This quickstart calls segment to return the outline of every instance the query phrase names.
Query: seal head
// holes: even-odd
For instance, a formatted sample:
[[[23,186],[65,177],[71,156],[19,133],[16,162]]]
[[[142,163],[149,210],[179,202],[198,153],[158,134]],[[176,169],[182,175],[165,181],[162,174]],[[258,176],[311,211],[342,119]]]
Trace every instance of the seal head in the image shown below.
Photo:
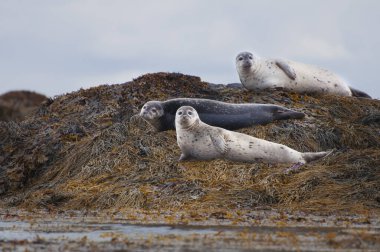
[[[240,69],[248,71],[255,63],[256,58],[252,53],[248,52],[242,52],[238,54],[236,58],[236,66],[238,70]]]
[[[161,102],[157,101],[150,101],[146,103],[145,103],[141,110],[139,115],[145,120],[155,127],[159,127],[155,124],[159,123],[159,118],[161,118],[165,113],[163,108]]]
[[[198,125],[200,120],[197,112],[193,107],[189,106],[182,106],[182,107],[178,109],[176,115],[175,120],[176,128],[181,129],[185,129],[187,130],[196,127],[196,125]]]

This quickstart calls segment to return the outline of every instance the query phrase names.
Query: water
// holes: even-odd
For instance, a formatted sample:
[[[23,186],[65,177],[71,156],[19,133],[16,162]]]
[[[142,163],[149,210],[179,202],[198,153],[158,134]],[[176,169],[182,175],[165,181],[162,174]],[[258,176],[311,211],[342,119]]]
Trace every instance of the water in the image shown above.
[[[360,251],[364,249],[368,251],[380,251],[380,228],[356,227],[345,228],[341,227],[289,227],[255,226],[246,227],[232,226],[159,225],[144,225],[109,223],[99,223],[80,221],[71,221],[67,219],[58,219],[47,221],[4,221],[0,221],[0,247],[2,251],[22,251],[26,250],[37,251],[50,251],[54,250],[67,251],[75,250],[84,251],[88,250],[95,251],[103,251],[124,250],[128,249],[140,251],[195,251],[199,250],[218,251],[246,251],[250,250],[271,251],[301,250],[320,251],[332,251],[339,249],[346,251]]]
[[[20,241],[24,240],[33,241],[38,237],[40,239],[70,239],[72,240],[85,237],[86,236],[89,240],[98,242],[109,241],[107,234],[112,232],[115,235],[121,234],[129,237],[130,238],[138,238],[159,235],[179,235],[184,236],[194,234],[214,234],[218,232],[218,230],[193,228],[177,228],[173,226],[153,225],[140,225],[118,224],[112,224],[75,223],[59,221],[33,223],[35,224],[21,221],[9,221],[11,222],[0,221],[0,240],[7,241]]]

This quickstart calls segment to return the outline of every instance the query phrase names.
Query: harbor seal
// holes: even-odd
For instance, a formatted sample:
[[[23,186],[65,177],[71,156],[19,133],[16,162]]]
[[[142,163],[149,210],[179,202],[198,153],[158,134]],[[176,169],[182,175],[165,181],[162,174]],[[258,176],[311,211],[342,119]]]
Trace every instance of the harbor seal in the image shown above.
[[[208,99],[188,98],[178,98],[160,102],[162,101],[150,101],[144,104],[139,115],[150,124],[158,131],[175,130],[175,115],[177,110],[182,106],[192,106],[197,110],[202,121],[213,126],[216,126],[232,130],[247,127],[254,125],[263,125],[277,120],[298,119],[304,118],[305,114],[301,112],[294,111],[280,106],[269,104],[254,104],[250,103],[244,104],[232,104]]]
[[[208,125],[201,121],[196,110],[192,107],[188,106],[183,106],[177,110],[175,121],[176,125],[177,142],[182,152],[179,161],[192,160],[201,160],[224,159],[233,161],[253,163],[254,162],[279,163],[299,163],[303,164],[323,157],[331,152],[312,152],[302,153],[283,145],[257,138],[244,134],[227,130],[221,128]]]
[[[342,78],[330,71],[314,66],[288,60],[272,59],[262,59],[255,55],[249,52],[242,52],[237,55],[236,60],[236,66],[241,82],[246,89],[251,90],[258,90],[271,88],[278,89],[276,88],[301,93],[325,93],[343,96],[352,96],[370,98],[370,96],[362,91],[349,87]]]

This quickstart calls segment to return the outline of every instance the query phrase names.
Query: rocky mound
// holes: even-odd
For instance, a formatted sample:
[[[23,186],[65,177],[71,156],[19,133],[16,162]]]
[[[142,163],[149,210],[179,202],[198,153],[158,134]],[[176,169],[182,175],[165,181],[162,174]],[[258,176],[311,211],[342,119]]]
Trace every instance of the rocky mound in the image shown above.
[[[20,121],[24,120],[27,116],[32,115],[36,110],[47,98],[46,96],[34,92],[26,91],[13,91],[4,94],[0,96],[0,121]]]
[[[331,96],[309,96],[278,91],[256,93],[242,89],[204,83],[197,77],[171,73],[157,73],[142,76],[130,82],[118,85],[104,85],[63,95],[44,103],[32,117],[22,122],[1,122],[0,131],[0,201],[3,206],[14,206],[31,208],[38,207],[65,209],[120,209],[127,208],[173,210],[224,208],[229,210],[265,208],[304,210],[324,212],[337,211],[380,211],[380,101],[376,100]],[[336,149],[329,157],[304,166],[299,171],[284,173],[288,165],[245,164],[222,161],[177,163],[180,151],[177,145],[174,131],[156,133],[147,123],[132,116],[138,113],[142,105],[149,100],[163,100],[177,97],[199,97],[231,102],[273,103],[306,113],[307,117],[303,120],[283,121],[263,126],[247,128],[239,131],[264,139],[285,144],[300,151],[316,151]]]

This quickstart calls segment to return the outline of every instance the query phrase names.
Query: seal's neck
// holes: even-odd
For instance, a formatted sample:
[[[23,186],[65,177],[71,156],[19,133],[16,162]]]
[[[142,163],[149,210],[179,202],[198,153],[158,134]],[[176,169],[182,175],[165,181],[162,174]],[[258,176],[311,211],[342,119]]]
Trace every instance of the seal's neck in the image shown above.
[[[255,75],[258,73],[259,73],[261,67],[259,63],[258,65],[255,59],[255,62],[248,68],[240,67],[238,70],[240,74],[240,75],[245,77],[248,76],[252,76],[252,74]]]
[[[181,124],[181,129],[186,130],[192,130],[197,127],[198,127],[200,123],[200,119],[198,118],[194,123],[188,126],[182,126]]]
[[[158,118],[151,120],[144,118],[142,118],[156,129],[156,131],[160,131],[165,130],[162,127],[161,118]]]

